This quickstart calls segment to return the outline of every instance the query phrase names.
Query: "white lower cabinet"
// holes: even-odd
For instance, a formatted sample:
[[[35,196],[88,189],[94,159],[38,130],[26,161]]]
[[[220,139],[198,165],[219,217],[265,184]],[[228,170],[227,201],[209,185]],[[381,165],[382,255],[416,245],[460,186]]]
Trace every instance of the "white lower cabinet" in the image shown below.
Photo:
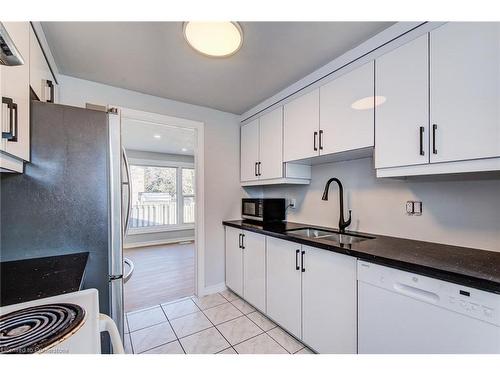
[[[302,334],[301,325],[301,282],[300,257],[301,245],[293,242],[267,237],[267,315],[282,327],[295,336],[300,339]]]
[[[266,313],[266,237],[259,234],[226,226],[225,229],[225,261],[226,285],[233,291],[261,311]]]
[[[243,231],[243,236],[242,240],[243,244],[243,295],[244,299],[261,311],[265,313],[266,311],[266,237],[262,235],[253,232]]]
[[[226,285],[274,321],[291,334],[319,353],[357,353],[357,258],[303,245],[294,242],[266,236],[256,233],[226,227]]]
[[[302,267],[304,271],[302,275],[302,341],[319,353],[356,353],[357,349],[357,259],[353,257],[303,245],[301,249],[304,253]]]
[[[241,246],[242,230],[226,226],[225,229],[225,273],[226,285],[238,295],[243,296],[243,254]]]

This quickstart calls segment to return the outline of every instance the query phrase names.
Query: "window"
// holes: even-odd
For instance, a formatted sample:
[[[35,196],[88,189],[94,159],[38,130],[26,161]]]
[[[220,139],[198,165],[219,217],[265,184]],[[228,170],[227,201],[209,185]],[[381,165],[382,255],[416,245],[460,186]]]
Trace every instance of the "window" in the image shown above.
[[[132,200],[129,227],[138,232],[142,229],[153,229],[164,230],[169,226],[173,228],[183,224],[193,224],[195,215],[194,176],[194,168],[164,166],[130,165]]]
[[[182,182],[183,216],[183,223],[194,223],[195,208],[194,207],[195,203],[194,194],[194,169],[190,168],[182,168]]]

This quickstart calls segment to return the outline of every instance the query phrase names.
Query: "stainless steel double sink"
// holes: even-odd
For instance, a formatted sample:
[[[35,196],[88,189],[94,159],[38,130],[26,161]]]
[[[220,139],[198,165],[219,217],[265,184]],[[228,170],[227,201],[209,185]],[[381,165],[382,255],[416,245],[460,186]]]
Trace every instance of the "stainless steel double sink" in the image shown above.
[[[305,227],[307,228],[302,228],[287,230],[286,233],[290,235],[310,239],[319,239],[326,240],[346,245],[356,243],[375,238],[372,237],[357,235],[348,234],[311,227]]]

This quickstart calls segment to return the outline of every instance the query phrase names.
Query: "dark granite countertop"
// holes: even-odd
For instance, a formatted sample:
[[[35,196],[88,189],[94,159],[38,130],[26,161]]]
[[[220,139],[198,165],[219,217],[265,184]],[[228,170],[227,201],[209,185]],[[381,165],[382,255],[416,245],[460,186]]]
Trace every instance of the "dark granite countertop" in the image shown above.
[[[83,252],[71,254],[28,259],[0,262],[0,306],[4,306],[76,291],[80,289],[82,282],[85,268],[89,254],[88,252]]]
[[[224,221],[223,225],[242,229],[311,246],[352,256],[368,261],[444,280],[495,293],[500,294],[500,252],[489,251],[400,238],[368,233],[346,231],[346,235],[350,233],[357,235],[371,236],[376,238],[348,245],[343,245],[324,239],[311,239],[301,238],[288,234],[286,230],[309,227],[321,228],[328,230],[335,230],[337,229],[290,222],[266,225],[240,220]]]

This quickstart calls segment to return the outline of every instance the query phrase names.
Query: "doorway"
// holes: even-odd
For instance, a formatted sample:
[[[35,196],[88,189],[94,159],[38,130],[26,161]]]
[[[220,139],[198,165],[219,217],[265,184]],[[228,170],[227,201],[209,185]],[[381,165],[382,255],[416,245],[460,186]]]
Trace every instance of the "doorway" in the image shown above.
[[[183,119],[121,108],[122,143],[128,162],[130,197],[124,209],[128,225],[128,229],[123,241],[124,271],[126,276],[124,287],[124,312],[128,314],[139,310],[150,309],[186,297],[196,295],[198,291],[200,255],[203,244],[198,241],[203,229],[202,203],[203,199],[203,147],[203,124]]]

